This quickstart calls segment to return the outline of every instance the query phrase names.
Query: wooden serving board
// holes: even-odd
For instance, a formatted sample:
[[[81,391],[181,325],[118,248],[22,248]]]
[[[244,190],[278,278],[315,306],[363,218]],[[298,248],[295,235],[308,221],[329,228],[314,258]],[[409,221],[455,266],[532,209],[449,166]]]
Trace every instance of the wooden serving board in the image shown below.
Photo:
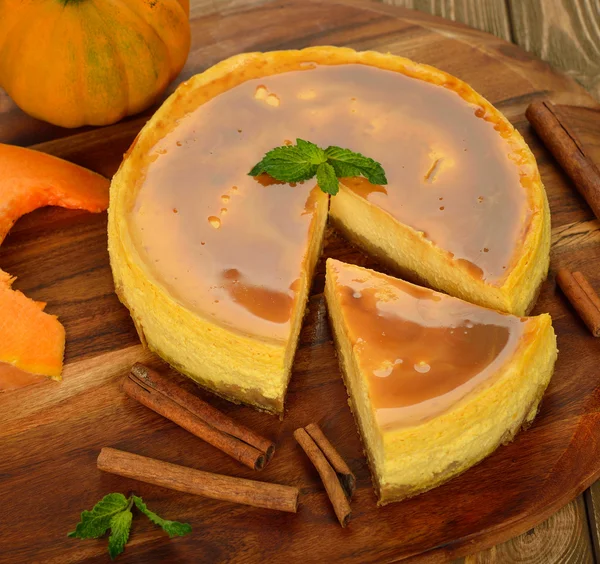
[[[357,563],[403,559],[437,562],[484,548],[527,530],[556,511],[600,476],[600,404],[599,341],[592,338],[555,287],[554,273],[559,266],[582,270],[600,288],[600,225],[529,129],[523,113],[529,101],[547,95],[557,103],[594,106],[593,100],[577,85],[509,43],[462,26],[411,11],[348,0],[288,0],[193,20],[193,47],[180,81],[235,53],[328,44],[389,51],[437,66],[467,81],[506,114],[523,133],[537,157],[550,200],[553,222],[553,248],[551,272],[535,311],[552,313],[560,350],[556,371],[534,425],[473,469],[438,489],[398,504],[377,508],[368,470],[347,402],[328,328],[323,297],[323,261],[319,267],[301,337],[283,421],[210,396],[210,402],[278,442],[276,455],[265,471],[255,473],[120,393],[119,381],[134,361],[144,361],[165,371],[166,365],[141,348],[128,313],[114,295],[106,248],[106,216],[48,208],[33,213],[19,221],[0,249],[0,267],[19,277],[16,286],[34,299],[48,301],[48,311],[59,315],[67,330],[66,367],[62,384],[46,382],[0,396],[0,562],[107,562],[106,539],[87,541],[66,538],[83,509],[89,508],[107,492],[135,490],[159,515],[192,523],[193,534],[173,541],[145,520],[135,519],[131,540],[120,562],[317,562],[344,560]],[[297,486],[302,490],[298,515],[284,514],[200,498],[101,473],[96,468],[96,456],[105,445],[205,470]],[[72,160],[109,176],[117,169],[122,155],[146,118],[141,116],[101,130],[66,131],[30,119],[0,95],[0,141],[29,145]],[[318,476],[293,439],[292,430],[313,421],[318,422],[356,473],[359,486],[353,503],[354,517],[348,529],[340,529]],[[600,121],[595,110],[570,110],[573,127],[600,160]],[[324,255],[370,266],[377,266],[331,231]]]

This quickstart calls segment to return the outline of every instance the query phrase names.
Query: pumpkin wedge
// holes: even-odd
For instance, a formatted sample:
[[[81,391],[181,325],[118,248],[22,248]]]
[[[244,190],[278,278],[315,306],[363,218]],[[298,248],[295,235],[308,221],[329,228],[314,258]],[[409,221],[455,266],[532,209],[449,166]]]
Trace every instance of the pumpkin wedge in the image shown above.
[[[73,209],[83,209],[94,213],[105,210],[108,205],[108,181],[98,174],[53,156],[33,150],[0,143],[0,245],[12,226],[21,216],[38,208],[50,205]]]
[[[108,180],[93,172],[63,160],[40,152],[0,143],[0,245],[14,223],[23,215],[40,207],[51,205],[97,212],[105,210],[108,204]],[[45,303],[33,301],[21,292],[11,288],[14,277],[0,269],[0,391],[29,385],[47,376],[59,381],[61,376],[65,343],[65,331],[57,317],[44,312]]]
[[[0,339],[0,391],[33,383],[44,376],[59,380],[61,375],[65,342],[65,329],[56,317],[44,312],[45,303],[32,300],[19,291],[10,289],[14,278],[4,271],[0,270]]]

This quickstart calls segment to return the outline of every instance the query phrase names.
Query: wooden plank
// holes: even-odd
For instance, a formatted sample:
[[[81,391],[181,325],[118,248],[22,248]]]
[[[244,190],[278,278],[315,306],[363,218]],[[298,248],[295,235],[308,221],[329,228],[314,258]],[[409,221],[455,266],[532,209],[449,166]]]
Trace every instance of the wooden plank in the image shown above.
[[[525,2],[521,0],[508,0],[512,26],[513,40],[522,47],[550,63],[557,69],[563,71],[577,80],[591,92],[594,97],[600,101],[600,2],[596,0],[529,0]]]
[[[600,100],[600,3],[596,0],[532,0],[525,2],[521,0],[492,0],[484,2],[477,0],[381,0],[386,3],[418,10],[450,19],[493,34],[508,41],[513,41],[574,78],[589,90],[596,98]]]
[[[464,564],[505,564],[511,562],[518,562],[522,564],[590,564],[594,562],[591,539],[588,531],[585,502],[583,496],[579,496],[552,516],[546,521],[525,534],[474,555],[469,556],[464,559]]]
[[[600,481],[596,481],[585,493],[585,496],[590,530],[594,553],[596,562],[600,561]]]
[[[480,0],[381,0],[385,3],[417,10],[469,25],[469,26],[492,34],[508,41],[512,40],[511,33],[510,20],[505,0],[488,0],[484,2]]]

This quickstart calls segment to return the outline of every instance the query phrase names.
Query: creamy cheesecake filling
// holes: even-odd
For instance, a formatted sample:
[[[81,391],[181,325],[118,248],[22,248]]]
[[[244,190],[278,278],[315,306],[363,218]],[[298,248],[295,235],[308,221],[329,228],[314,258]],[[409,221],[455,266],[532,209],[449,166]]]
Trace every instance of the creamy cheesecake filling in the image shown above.
[[[376,415],[377,424],[384,430],[421,424],[446,411],[469,394],[492,384],[501,367],[512,357],[524,333],[526,320],[477,307],[457,299],[374,273],[348,269],[338,269],[334,267],[337,278],[337,293],[348,335],[360,370],[367,378],[368,395]]]
[[[184,118],[153,149],[129,222],[137,249],[156,279],[187,308],[246,333],[284,340],[289,334],[302,262],[310,236],[315,198],[319,197],[313,181],[297,185],[271,183],[246,176],[248,171],[270,149],[301,137],[323,146],[340,145],[379,160],[387,173],[388,186],[374,186],[362,179],[344,179],[346,185],[402,222],[423,233],[431,241],[471,267],[473,273],[491,283],[502,278],[529,224],[527,194],[520,182],[526,182],[532,171],[510,151],[501,126],[489,120],[481,107],[468,103],[452,90],[394,72],[363,65],[320,66],[306,63],[303,69],[246,81],[207,101]]]

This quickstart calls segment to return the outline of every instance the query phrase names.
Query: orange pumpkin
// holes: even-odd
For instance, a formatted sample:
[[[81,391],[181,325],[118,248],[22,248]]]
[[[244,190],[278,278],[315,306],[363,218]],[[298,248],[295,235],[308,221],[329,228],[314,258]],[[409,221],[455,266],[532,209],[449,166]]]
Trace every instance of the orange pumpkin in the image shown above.
[[[23,110],[33,116],[63,127],[76,127],[84,125],[106,125],[143,110],[152,104],[182,69],[190,49],[189,0],[0,0],[0,84]]]

